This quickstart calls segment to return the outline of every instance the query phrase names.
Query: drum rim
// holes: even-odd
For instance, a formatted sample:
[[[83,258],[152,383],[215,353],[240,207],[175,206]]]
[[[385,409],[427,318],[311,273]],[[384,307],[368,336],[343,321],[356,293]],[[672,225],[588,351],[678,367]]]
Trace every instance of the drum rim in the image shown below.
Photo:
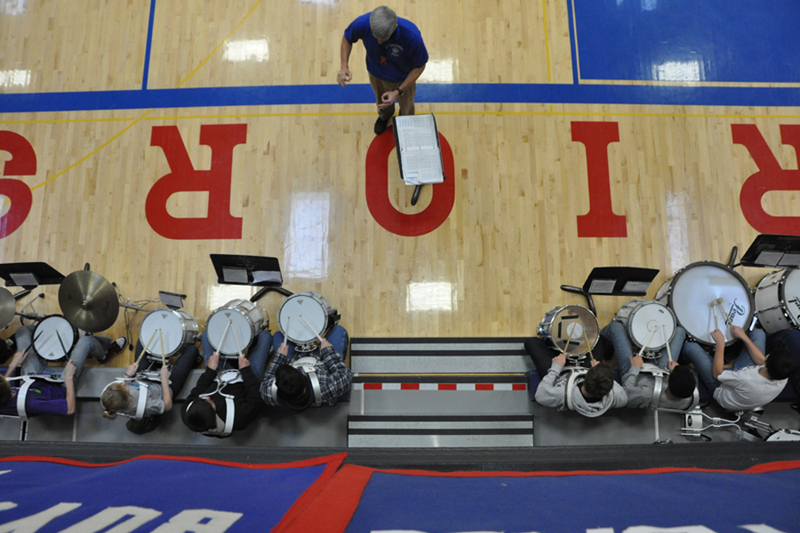
[[[141,341],[142,335],[142,328],[149,316],[157,312],[164,311],[168,311],[177,316],[182,317],[181,311],[194,323],[195,329],[187,329],[186,324],[183,320],[179,320],[182,332],[182,340],[175,349],[164,354],[165,357],[171,357],[178,353],[184,347],[196,341],[196,336],[194,341],[184,339],[187,333],[193,333],[198,334],[200,330],[198,321],[189,312],[182,308],[176,309],[165,307],[159,307],[148,312],[142,320],[139,327],[139,338]],[[161,354],[152,352],[148,350],[144,350],[144,344],[143,349],[147,355],[160,358]]]
[[[667,294],[668,307],[674,312],[673,305],[673,298],[675,282],[680,276],[688,270],[700,266],[713,266],[724,270],[730,273],[741,282],[742,285],[748,289],[746,292],[750,306],[749,315],[744,322],[745,326],[751,324],[755,314],[755,302],[753,289],[741,275],[730,267],[724,264],[715,261],[707,260],[703,260],[688,264],[677,272],[674,277],[668,280],[670,282]],[[689,329],[682,322],[675,312],[674,314],[678,325],[683,328],[686,332],[687,337],[702,345],[714,347],[716,343],[704,340],[696,337],[690,333]],[[738,339],[734,338],[725,342],[725,346],[729,346],[735,343]]]
[[[309,339],[303,340],[297,339],[289,335],[284,328],[281,319],[282,311],[288,302],[301,296],[309,298],[315,301],[325,311],[332,311],[333,309],[328,300],[321,294],[315,291],[304,291],[293,294],[284,300],[279,308],[277,319],[279,329],[286,339],[297,345],[308,345],[318,341],[315,335]],[[331,315],[327,312],[324,313],[325,322],[322,331],[317,333],[322,336],[330,329]],[[327,305],[327,310],[325,308]]]
[[[552,335],[548,338],[555,348],[555,349],[569,357],[578,358],[584,356],[593,350],[598,344],[600,336],[600,325],[596,315],[588,307],[578,304],[571,304],[563,306],[558,306],[545,313],[537,328],[537,334],[540,338],[542,333],[542,328],[546,318],[552,313],[552,317],[558,316],[560,311],[569,307],[578,307],[583,309],[589,313],[594,319],[597,326],[596,337],[586,351],[580,354],[573,354],[566,352],[561,352],[552,340]],[[548,323],[552,325],[552,320]]]

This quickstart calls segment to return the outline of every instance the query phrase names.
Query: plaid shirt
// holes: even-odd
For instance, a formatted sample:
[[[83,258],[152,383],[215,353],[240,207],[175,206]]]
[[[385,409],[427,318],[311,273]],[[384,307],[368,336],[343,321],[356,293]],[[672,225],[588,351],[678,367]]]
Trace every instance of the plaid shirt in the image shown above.
[[[317,363],[315,369],[319,382],[322,395],[322,402],[333,406],[340,396],[349,390],[352,378],[351,370],[345,364],[342,356],[330,345],[320,350]],[[278,407],[279,405],[272,397],[270,390],[275,380],[275,373],[278,367],[283,364],[290,364],[289,357],[276,353],[268,367],[260,387],[261,397],[267,405]],[[309,354],[295,352],[292,359],[298,359]],[[301,372],[305,373],[304,369],[300,368]]]

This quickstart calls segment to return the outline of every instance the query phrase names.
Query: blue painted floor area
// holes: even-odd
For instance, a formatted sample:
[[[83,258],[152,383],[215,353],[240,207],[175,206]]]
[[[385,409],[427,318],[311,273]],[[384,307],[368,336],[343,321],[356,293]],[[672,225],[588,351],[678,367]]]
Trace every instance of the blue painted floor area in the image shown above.
[[[795,0],[655,0],[571,0],[574,4],[581,80],[634,80],[688,82],[733,82],[800,83],[800,3]]]

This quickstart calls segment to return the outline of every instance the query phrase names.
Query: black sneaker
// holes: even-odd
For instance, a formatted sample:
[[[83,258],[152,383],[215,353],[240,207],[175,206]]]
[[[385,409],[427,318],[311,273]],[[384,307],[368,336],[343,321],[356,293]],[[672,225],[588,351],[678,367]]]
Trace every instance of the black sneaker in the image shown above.
[[[386,129],[391,119],[385,121],[379,117],[376,121],[374,127],[374,131],[375,135],[379,135],[383,133]]]
[[[128,345],[128,341],[127,337],[120,337],[111,343],[111,344],[103,356],[97,358],[99,364],[103,364],[107,362],[114,357],[123,351]]]

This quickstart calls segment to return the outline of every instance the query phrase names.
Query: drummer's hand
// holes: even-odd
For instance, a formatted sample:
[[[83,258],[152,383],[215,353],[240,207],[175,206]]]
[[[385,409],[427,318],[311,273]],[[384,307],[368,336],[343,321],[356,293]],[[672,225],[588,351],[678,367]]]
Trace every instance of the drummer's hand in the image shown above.
[[[321,348],[325,348],[333,345],[326,339],[324,339],[321,343]]]
[[[591,367],[593,367],[601,363],[596,359],[592,359],[591,362]]]
[[[552,363],[552,364],[556,364],[561,366],[563,367],[566,363],[566,356],[564,353],[560,353],[559,355],[553,358]]]
[[[76,374],[77,368],[74,363],[70,359],[67,363],[63,372],[63,376],[65,380],[72,380]]]
[[[643,359],[641,355],[641,354],[636,353],[633,357],[630,357],[630,362],[632,366],[635,366],[641,369],[643,365]]]
[[[130,378],[134,377],[137,371],[138,367],[137,363],[132,363],[127,369],[124,375]]]
[[[288,347],[286,343],[284,341],[279,347],[277,351],[277,353],[284,356],[288,354]]]
[[[217,370],[220,356],[219,352],[214,352],[211,357],[210,357],[206,363],[207,368],[214,370]]]
[[[674,360],[670,360],[668,363],[668,367],[670,371],[675,370],[673,369],[680,365],[675,361]]]
[[[250,367],[250,362],[247,358],[247,357],[242,354],[242,355],[239,356],[238,361],[238,365],[240,370],[246,367]]]
[[[744,330],[739,326],[732,325],[731,328],[732,333],[735,338],[742,339],[746,338],[747,336]]]
[[[719,329],[715,329],[715,330],[711,332],[711,336],[716,343],[719,344],[723,344],[725,343],[725,339],[724,335]]]
[[[162,380],[167,379],[169,378],[170,374],[170,370],[169,366],[165,365],[161,367],[160,374]]]

